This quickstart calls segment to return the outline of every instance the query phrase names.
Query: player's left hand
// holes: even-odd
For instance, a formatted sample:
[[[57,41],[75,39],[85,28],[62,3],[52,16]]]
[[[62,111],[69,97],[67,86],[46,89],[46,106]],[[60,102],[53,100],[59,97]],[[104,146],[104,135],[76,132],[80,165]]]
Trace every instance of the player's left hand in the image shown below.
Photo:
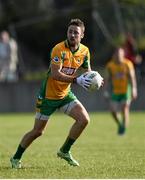
[[[82,75],[76,78],[76,83],[78,84],[86,90],[88,90],[88,89],[91,84],[91,79],[86,77],[83,76],[85,75]]]

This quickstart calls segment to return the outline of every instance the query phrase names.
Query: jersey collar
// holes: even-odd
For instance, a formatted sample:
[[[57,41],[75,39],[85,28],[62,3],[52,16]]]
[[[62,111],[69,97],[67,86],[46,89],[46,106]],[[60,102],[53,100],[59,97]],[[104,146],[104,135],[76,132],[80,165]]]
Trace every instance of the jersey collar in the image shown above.
[[[80,48],[80,43],[78,47],[75,51],[72,52],[69,46],[69,43],[67,39],[64,41],[65,47],[66,47],[70,49],[70,50],[73,54],[77,52]]]

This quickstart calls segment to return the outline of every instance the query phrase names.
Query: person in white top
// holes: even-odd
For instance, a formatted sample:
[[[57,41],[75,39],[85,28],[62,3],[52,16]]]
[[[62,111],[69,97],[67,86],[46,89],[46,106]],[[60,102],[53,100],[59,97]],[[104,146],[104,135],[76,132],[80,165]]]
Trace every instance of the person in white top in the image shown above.
[[[2,31],[0,34],[0,81],[13,81],[18,79],[16,70],[17,72],[18,55],[18,48],[17,43],[14,39],[10,37],[9,33],[6,31]]]

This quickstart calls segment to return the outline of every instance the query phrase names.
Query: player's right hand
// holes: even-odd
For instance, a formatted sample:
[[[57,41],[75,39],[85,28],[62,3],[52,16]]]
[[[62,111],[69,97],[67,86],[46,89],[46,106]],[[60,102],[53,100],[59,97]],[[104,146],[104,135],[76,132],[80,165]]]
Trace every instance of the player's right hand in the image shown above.
[[[91,79],[86,77],[83,76],[85,75],[82,75],[76,78],[76,83],[82,87],[86,90],[88,90],[88,89],[91,84]]]
[[[138,88],[134,87],[132,89],[132,100],[135,100],[137,97],[137,89]]]

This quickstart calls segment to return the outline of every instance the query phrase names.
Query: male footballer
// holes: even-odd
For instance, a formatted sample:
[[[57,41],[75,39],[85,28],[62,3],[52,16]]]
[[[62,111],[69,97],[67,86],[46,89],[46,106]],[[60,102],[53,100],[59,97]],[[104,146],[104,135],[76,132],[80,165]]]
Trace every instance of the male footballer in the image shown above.
[[[79,166],[79,164],[72,156],[70,151],[71,147],[86,127],[90,120],[88,113],[82,104],[72,92],[70,88],[71,83],[75,83],[81,86],[86,89],[90,86],[90,79],[85,78],[83,75],[77,77],[76,73],[79,68],[84,68],[85,71],[91,71],[90,62],[90,53],[88,47],[80,43],[84,35],[85,27],[83,22],[79,19],[73,19],[68,23],[67,35],[67,39],[55,45],[52,50],[51,55],[51,60],[50,67],[48,71],[47,76],[43,82],[38,95],[36,106],[36,112],[35,121],[33,129],[26,133],[23,137],[15,153],[10,160],[12,168],[21,168],[21,159],[24,152],[35,139],[42,135],[44,131],[48,121],[50,117],[57,109],[61,109],[68,115],[74,119],[74,123],[72,126],[64,143],[57,152],[57,156],[63,159],[73,166]]]
[[[119,136],[124,134],[129,123],[129,114],[131,101],[136,98],[137,98],[137,86],[135,72],[134,67],[131,61],[125,58],[124,53],[124,48],[120,47],[116,49],[116,50],[113,57],[110,62],[107,63],[106,67],[108,74],[108,76],[106,80],[106,91],[108,88],[110,84],[110,110],[114,119],[118,126],[118,132]],[[120,113],[121,111],[121,115],[120,117]]]

